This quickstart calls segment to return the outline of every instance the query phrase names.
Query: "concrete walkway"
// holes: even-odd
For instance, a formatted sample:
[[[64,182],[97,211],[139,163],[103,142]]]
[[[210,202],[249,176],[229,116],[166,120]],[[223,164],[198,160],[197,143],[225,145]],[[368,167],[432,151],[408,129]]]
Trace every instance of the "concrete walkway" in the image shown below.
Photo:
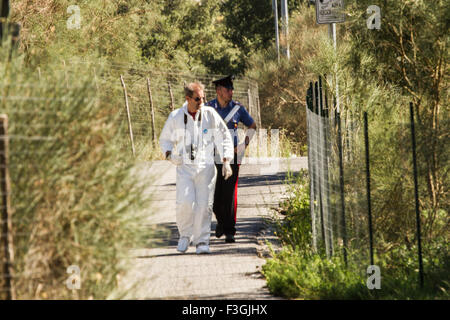
[[[184,255],[176,251],[178,236],[175,220],[175,167],[168,160],[142,164],[142,177],[153,182],[148,191],[153,194],[153,213],[149,218],[149,226],[156,229],[157,236],[150,241],[148,248],[133,250],[134,261],[132,269],[121,281],[118,293],[114,293],[110,298],[140,299],[278,299],[271,295],[266,287],[266,282],[260,271],[265,261],[259,253],[263,249],[264,237],[264,217],[269,216],[271,207],[277,207],[281,199],[286,196],[284,181],[287,171],[295,172],[307,167],[307,158],[293,158],[288,161],[282,160],[277,170],[268,170],[266,166],[259,164],[242,164],[239,178],[236,244],[225,244],[224,237],[217,239],[214,234],[216,221],[213,215],[210,249],[211,253],[207,255],[197,255],[192,245]]]

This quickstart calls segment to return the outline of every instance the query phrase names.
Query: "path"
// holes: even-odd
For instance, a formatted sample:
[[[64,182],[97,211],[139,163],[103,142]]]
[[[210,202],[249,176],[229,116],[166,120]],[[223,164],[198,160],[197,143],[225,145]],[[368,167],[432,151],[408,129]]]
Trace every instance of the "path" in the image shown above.
[[[213,215],[210,249],[211,253],[207,255],[197,255],[192,245],[184,255],[176,251],[178,236],[175,220],[175,167],[167,161],[159,161],[143,164],[142,173],[144,177],[153,173],[163,173],[152,184],[148,192],[159,191],[154,196],[154,214],[149,217],[149,224],[158,226],[158,236],[148,248],[133,250],[134,261],[132,270],[121,282],[121,290],[127,293],[119,298],[132,299],[277,299],[268,292],[265,280],[260,272],[265,259],[259,257],[258,253],[261,249],[262,231],[264,227],[264,219],[269,213],[271,207],[277,207],[285,191],[284,181],[288,167],[294,172],[307,166],[306,158],[295,158],[286,163],[284,159],[277,173],[261,175],[260,166],[249,164],[241,165],[238,194],[238,217],[236,243],[232,244],[225,243],[224,236],[218,240],[214,235],[216,221]]]

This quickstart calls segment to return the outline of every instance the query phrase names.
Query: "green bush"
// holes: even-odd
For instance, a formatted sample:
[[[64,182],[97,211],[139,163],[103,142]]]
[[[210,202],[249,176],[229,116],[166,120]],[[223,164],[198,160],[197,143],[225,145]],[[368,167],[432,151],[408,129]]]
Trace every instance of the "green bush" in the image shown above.
[[[0,113],[8,115],[9,121],[11,201],[13,212],[13,228],[15,259],[14,266],[16,291],[19,299],[32,299],[105,298],[116,285],[121,273],[125,271],[129,249],[142,245],[145,238],[151,236],[143,226],[144,210],[149,208],[148,197],[143,194],[145,186],[133,172],[134,164],[130,151],[120,148],[121,134],[116,107],[107,99],[101,99],[94,83],[89,65],[84,65],[75,70],[76,77],[67,78],[67,74],[50,64],[46,68],[46,76],[38,80],[36,71],[27,67],[21,56],[14,55],[9,59],[9,49],[5,45],[0,51],[0,82],[1,98]],[[73,292],[67,289],[65,282],[69,275],[65,270],[72,265],[79,266],[81,273],[81,289]]]
[[[327,258],[324,251],[313,252],[311,245],[311,222],[309,208],[309,192],[306,174],[302,173],[295,178],[291,176],[287,179],[292,196],[282,204],[282,219],[275,220],[276,231],[283,245],[282,249],[278,252],[272,251],[272,256],[263,267],[263,273],[266,278],[269,289],[273,294],[291,299],[449,299],[450,281],[448,271],[450,267],[450,256],[446,244],[445,236],[433,241],[433,246],[425,246],[424,253],[425,278],[424,287],[420,288],[418,280],[417,250],[415,246],[404,246],[392,247],[384,253],[375,255],[375,264],[380,267],[381,277],[381,289],[369,290],[366,283],[369,276],[366,272],[368,265],[357,263],[363,253],[361,250],[348,251],[348,266],[340,254]]]
[[[353,299],[364,298],[363,294],[368,291],[365,285],[365,279],[357,274],[353,270],[346,268],[339,256],[329,260],[320,255],[306,252],[301,248],[286,247],[272,259],[263,267],[263,272],[268,282],[269,290],[274,294],[288,298],[313,299]]]

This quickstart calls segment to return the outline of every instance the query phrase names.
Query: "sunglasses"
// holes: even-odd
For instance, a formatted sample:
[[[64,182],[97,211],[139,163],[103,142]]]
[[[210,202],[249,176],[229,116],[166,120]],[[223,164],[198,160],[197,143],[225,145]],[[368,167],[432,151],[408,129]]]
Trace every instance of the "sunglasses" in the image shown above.
[[[204,97],[198,97],[194,98],[190,98],[196,101],[197,102],[198,102],[204,99]]]

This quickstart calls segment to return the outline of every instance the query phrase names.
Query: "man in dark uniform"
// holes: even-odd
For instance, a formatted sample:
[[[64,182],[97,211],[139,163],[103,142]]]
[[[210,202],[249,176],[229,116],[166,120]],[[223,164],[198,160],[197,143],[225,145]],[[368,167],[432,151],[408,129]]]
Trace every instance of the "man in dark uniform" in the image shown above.
[[[233,76],[229,76],[224,78],[213,81],[216,87],[216,98],[208,102],[206,105],[213,107],[224,120],[233,138],[234,144],[234,162],[231,164],[233,173],[231,177],[226,180],[218,175],[215,188],[213,210],[217,220],[217,224],[215,232],[216,237],[220,238],[224,233],[226,237],[225,241],[228,243],[235,243],[237,202],[237,194],[238,178],[240,162],[250,141],[256,130],[256,124],[243,105],[236,101],[232,100],[233,92]],[[249,129],[243,142],[239,144],[237,132],[237,126],[240,121]],[[216,164],[218,172],[222,172],[222,165],[219,160]]]

